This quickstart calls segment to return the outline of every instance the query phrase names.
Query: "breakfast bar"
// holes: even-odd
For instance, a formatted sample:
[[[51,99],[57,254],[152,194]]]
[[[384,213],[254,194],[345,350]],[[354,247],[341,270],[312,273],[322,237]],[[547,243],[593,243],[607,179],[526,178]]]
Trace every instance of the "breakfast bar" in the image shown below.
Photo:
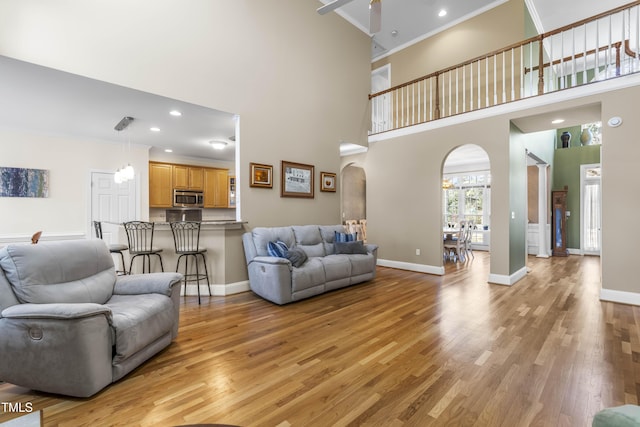
[[[230,283],[229,273],[225,270],[226,262],[225,257],[230,253],[234,253],[233,249],[227,251],[229,236],[238,233],[242,233],[245,222],[229,220],[202,220],[201,225],[199,247],[207,249],[206,254],[207,267],[212,295],[224,295],[241,291],[248,290],[247,284]],[[169,221],[154,222],[153,248],[162,249],[161,255],[164,271],[176,271],[176,265],[179,255],[176,254],[173,236]],[[127,236],[122,223],[110,222],[103,222],[103,227],[105,238],[111,244],[115,243],[128,244]],[[131,273],[142,273],[142,268],[141,256],[134,260]],[[160,272],[161,268],[158,257],[151,257],[151,272]],[[195,282],[189,282],[186,288],[187,295],[197,295],[197,290]],[[206,285],[206,281],[200,280],[200,295],[208,295],[209,291]],[[124,251],[126,269],[129,270],[130,258],[129,252]],[[184,261],[181,261],[180,272],[184,270]],[[118,264],[119,260],[114,258],[114,262]],[[190,262],[189,269],[193,269]],[[231,285],[236,287],[230,289]],[[184,286],[182,292],[185,293]]]

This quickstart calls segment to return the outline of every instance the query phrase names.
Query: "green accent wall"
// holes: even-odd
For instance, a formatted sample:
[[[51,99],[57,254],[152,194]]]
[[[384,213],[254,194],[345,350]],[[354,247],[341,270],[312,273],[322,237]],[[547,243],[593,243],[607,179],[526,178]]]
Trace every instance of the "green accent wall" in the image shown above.
[[[559,136],[563,131],[568,130],[572,133],[570,147],[565,149],[557,149],[554,156],[553,179],[553,190],[561,190],[568,185],[567,202],[567,209],[572,213],[567,221],[567,247],[570,249],[578,249],[581,247],[580,238],[580,166],[584,164],[595,164],[600,163],[601,155],[600,156],[601,145],[597,145],[581,146],[579,141],[580,127],[578,126],[574,134],[574,128],[564,129],[558,129],[557,142],[561,145]]]

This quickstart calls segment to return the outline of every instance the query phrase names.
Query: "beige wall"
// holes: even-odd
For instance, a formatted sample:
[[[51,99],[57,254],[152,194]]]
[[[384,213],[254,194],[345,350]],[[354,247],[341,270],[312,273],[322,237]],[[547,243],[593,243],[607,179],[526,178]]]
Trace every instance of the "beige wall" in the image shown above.
[[[340,221],[340,194],[316,192],[315,199],[280,199],[280,160],[314,164],[317,171],[339,172],[339,140],[366,144],[370,66],[370,38],[334,13],[321,17],[315,12],[320,2],[309,0],[282,0],[274,2],[223,0],[159,0],[89,2],[78,0],[3,0],[0,4],[0,54],[30,62],[240,115],[240,166],[239,183],[242,217],[250,227],[274,225],[313,223],[331,224]],[[249,162],[273,164],[275,183],[273,190],[248,188]],[[86,218],[75,214],[69,228],[79,228]],[[62,210],[50,209],[48,215],[63,217]],[[69,187],[74,191],[87,185],[83,181]],[[6,150],[10,140],[0,139],[0,145]],[[114,169],[119,165],[103,163],[104,169]],[[18,161],[24,165],[33,165],[27,158]],[[243,260],[237,259],[237,270],[242,269]],[[44,145],[39,148],[46,154],[49,149]]]
[[[103,141],[97,141],[14,130],[0,128],[0,166],[42,169],[49,170],[49,198],[0,198],[0,238],[19,239],[30,235],[37,230],[42,230],[47,237],[92,235],[93,231],[90,225],[90,184],[91,172],[112,172],[123,165],[125,161],[122,145]],[[131,146],[131,151],[127,151],[126,161],[130,162],[136,171],[137,183],[136,193],[140,200],[138,213],[144,220],[148,216],[148,147]]]
[[[392,86],[397,85],[465,61],[507,46],[525,39],[524,21],[525,17],[525,9],[524,0],[510,0],[484,13],[437,34],[398,52],[373,63],[372,70],[391,63]]]
[[[526,224],[526,210],[520,215],[520,206],[525,206],[526,188],[519,188],[510,178],[526,175],[526,158],[523,143],[513,143],[509,124],[512,119],[596,103],[602,104],[602,122],[615,115],[622,116],[626,123],[617,128],[604,127],[602,153],[603,227],[602,275],[604,289],[640,293],[632,260],[635,238],[622,242],[617,233],[621,217],[640,210],[640,199],[629,192],[629,180],[640,152],[633,120],[634,102],[640,95],[640,85],[627,88],[564,101],[565,94],[546,95],[544,105],[443,127],[436,124],[429,129],[415,134],[393,137],[370,144],[368,153],[343,158],[343,164],[354,162],[365,169],[367,180],[367,203],[368,241],[380,245],[379,258],[396,262],[435,267],[442,265],[441,240],[441,175],[443,163],[448,153],[458,146],[468,143],[477,144],[486,150],[490,158],[492,179],[491,225],[492,225],[490,274],[508,277],[524,267],[525,260],[520,256],[524,251]],[[522,236],[509,236],[510,229],[522,229]],[[516,211],[516,219],[511,218],[511,211]],[[421,249],[421,255],[415,255],[415,249]]]

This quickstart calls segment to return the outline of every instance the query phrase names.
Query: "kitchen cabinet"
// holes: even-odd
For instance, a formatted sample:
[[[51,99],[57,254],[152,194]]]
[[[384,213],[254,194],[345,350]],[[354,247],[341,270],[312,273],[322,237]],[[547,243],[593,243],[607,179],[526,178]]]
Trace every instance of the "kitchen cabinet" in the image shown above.
[[[224,169],[204,168],[204,208],[225,208],[229,207],[228,169]]]
[[[177,189],[204,190],[204,168],[184,165],[173,165],[173,188]]]
[[[172,178],[173,176],[172,165],[168,164],[149,162],[149,207],[153,208],[172,207],[173,203],[173,187]]]

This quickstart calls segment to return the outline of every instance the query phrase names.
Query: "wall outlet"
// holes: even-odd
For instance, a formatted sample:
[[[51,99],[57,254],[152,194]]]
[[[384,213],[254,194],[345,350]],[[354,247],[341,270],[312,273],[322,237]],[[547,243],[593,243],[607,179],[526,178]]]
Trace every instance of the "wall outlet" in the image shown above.
[[[416,255],[420,255],[421,254],[421,250],[420,249],[416,249]]]

